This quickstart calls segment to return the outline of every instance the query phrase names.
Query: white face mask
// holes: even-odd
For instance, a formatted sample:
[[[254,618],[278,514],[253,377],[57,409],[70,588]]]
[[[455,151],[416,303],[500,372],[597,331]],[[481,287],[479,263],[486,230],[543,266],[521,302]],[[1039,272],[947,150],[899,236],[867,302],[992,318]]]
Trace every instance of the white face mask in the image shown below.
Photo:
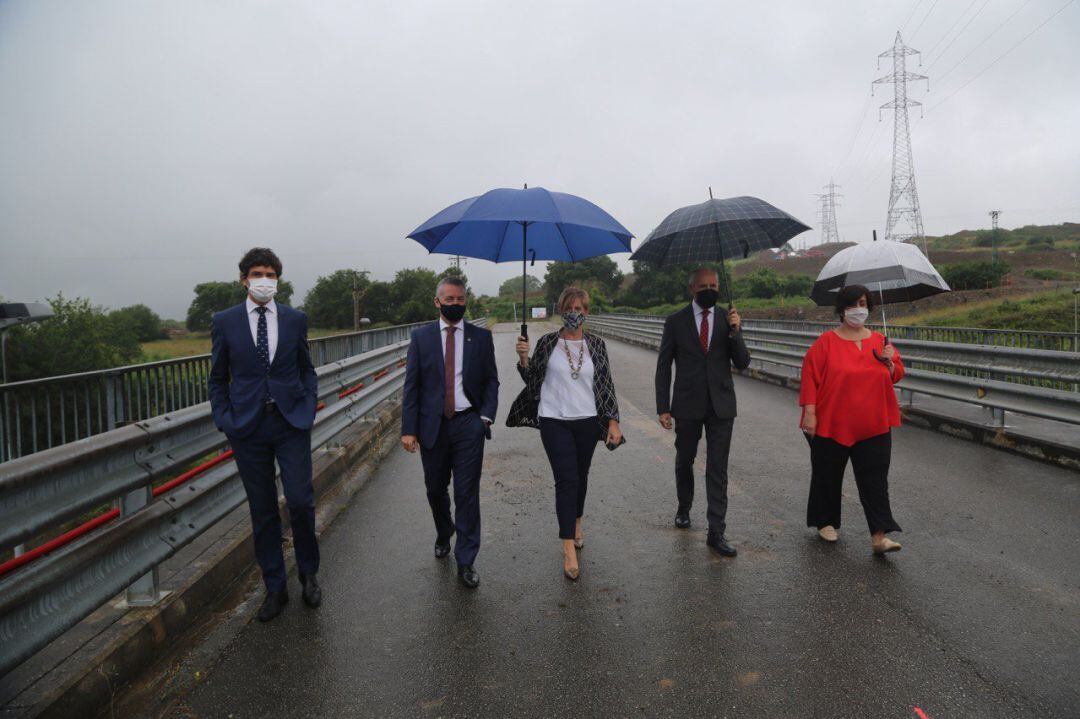
[[[849,326],[853,328],[861,328],[865,323],[868,317],[869,312],[867,308],[863,307],[848,308],[844,312],[844,322]]]
[[[269,302],[275,295],[277,291],[277,280],[263,277],[249,280],[248,288],[251,296],[255,301],[263,303]]]

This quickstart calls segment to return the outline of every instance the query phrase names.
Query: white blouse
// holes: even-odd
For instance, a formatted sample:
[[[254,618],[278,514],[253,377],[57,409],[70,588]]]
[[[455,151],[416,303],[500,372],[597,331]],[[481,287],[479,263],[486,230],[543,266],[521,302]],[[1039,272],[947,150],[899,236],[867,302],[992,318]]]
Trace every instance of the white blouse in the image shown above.
[[[584,340],[570,341],[559,338],[549,358],[541,391],[538,416],[548,418],[566,420],[589,418],[597,416],[594,389],[595,367]],[[576,367],[580,351],[584,351],[583,362],[577,379],[572,378],[570,365],[566,353],[567,346]]]

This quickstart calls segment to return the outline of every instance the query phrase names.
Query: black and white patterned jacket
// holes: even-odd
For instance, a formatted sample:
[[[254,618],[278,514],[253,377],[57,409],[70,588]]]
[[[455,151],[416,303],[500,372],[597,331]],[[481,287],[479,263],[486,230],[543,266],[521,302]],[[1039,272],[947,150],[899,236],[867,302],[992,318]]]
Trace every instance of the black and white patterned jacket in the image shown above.
[[[539,427],[538,415],[541,391],[546,375],[548,360],[558,344],[559,332],[553,332],[543,336],[537,341],[535,349],[527,367],[515,364],[526,386],[511,405],[506,422],[507,427]],[[585,331],[584,336],[594,367],[594,395],[601,432],[599,438],[606,437],[609,420],[619,421],[619,410],[604,339]]]

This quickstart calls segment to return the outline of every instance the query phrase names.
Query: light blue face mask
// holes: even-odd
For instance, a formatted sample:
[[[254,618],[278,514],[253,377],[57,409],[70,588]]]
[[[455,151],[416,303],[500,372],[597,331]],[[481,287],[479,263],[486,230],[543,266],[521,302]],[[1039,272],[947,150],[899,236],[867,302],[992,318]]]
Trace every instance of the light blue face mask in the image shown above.
[[[586,319],[586,315],[584,313],[573,311],[563,313],[563,323],[565,328],[570,331],[576,331],[583,325]]]

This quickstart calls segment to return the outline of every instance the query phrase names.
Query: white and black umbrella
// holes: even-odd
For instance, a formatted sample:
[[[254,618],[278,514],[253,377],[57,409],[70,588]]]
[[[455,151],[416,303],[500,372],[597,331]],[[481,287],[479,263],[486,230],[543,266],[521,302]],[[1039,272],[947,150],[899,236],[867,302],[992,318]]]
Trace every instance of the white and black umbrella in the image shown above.
[[[747,257],[750,253],[782,246],[793,237],[811,228],[787,213],[758,198],[747,196],[723,199],[713,199],[710,187],[710,199],[702,203],[681,208],[670,213],[649,235],[630,259],[650,262],[660,266],[701,262],[721,262],[721,276],[730,306],[730,293],[723,263],[726,258]]]
[[[864,285],[874,296],[874,300],[880,305],[914,301],[929,296],[950,291],[948,284],[916,245],[886,240],[853,245],[838,252],[825,264],[813,286],[810,297],[820,306],[834,305],[838,291],[848,285]],[[885,324],[884,306],[881,320]]]

